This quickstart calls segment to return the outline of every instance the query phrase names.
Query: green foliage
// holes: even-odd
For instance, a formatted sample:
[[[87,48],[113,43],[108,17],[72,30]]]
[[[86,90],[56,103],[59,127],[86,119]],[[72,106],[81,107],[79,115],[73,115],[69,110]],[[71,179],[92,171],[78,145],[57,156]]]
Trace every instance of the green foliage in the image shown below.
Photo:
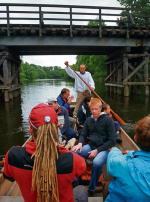
[[[100,24],[98,20],[92,20],[88,22],[88,26],[91,27],[99,27],[99,23]],[[101,26],[104,26],[105,25],[103,19],[101,22]]]
[[[79,65],[82,64],[86,64],[87,68],[88,71],[91,72],[91,73],[95,79],[102,77],[104,77],[106,74],[106,67],[105,63],[106,59],[106,56],[92,55],[81,55],[77,56],[77,61],[75,67],[77,69],[79,69]]]
[[[150,27],[150,1],[148,0],[118,0],[122,6],[123,6],[129,10],[130,12],[130,13],[129,17],[133,18],[129,20],[133,20],[135,26],[146,26]]]
[[[43,67],[38,65],[30,64],[26,62],[27,63],[22,63],[21,66],[20,73],[20,77],[21,83],[32,81],[36,79],[55,79],[53,78],[58,79],[67,78],[67,76],[64,69],[60,69],[62,68],[57,66],[51,67],[53,66],[47,67]]]

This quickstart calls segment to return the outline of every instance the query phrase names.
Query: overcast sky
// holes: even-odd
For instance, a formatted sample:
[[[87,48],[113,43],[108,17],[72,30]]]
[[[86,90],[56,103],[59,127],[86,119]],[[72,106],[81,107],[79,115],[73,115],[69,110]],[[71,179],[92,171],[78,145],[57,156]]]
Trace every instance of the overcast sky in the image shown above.
[[[37,3],[46,4],[58,4],[75,5],[80,5],[99,6],[103,6],[116,7],[120,6],[119,2],[116,0],[0,0],[0,3],[24,3],[39,4]],[[76,56],[74,55],[49,55],[47,56],[25,56],[23,57],[23,61],[27,61],[27,62],[43,66],[59,66],[63,67],[64,65],[64,61],[68,60],[70,64],[72,64],[76,62]]]

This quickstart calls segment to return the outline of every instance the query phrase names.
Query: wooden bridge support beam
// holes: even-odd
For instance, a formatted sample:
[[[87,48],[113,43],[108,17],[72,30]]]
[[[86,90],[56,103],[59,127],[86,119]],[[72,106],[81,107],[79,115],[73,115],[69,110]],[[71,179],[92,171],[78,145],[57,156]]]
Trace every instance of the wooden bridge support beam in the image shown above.
[[[123,81],[128,75],[128,58],[126,54],[124,54],[123,57]],[[124,86],[124,96],[127,97],[129,96],[129,87],[127,83],[125,83]]]
[[[106,87],[111,89],[111,94],[121,94],[122,90],[122,86],[123,87],[121,83],[122,81],[122,61],[120,57],[116,57],[118,58],[109,58],[108,63],[107,61],[107,65],[110,70],[107,77],[105,79],[105,85]]]
[[[149,56],[147,56],[147,50],[145,53],[146,56],[145,57],[144,73],[144,80],[147,84],[148,83],[149,77],[148,62],[149,64]],[[149,96],[149,85],[145,85],[145,95],[148,96]]]
[[[120,68],[118,68],[117,73],[117,82],[118,84],[121,83],[122,79],[122,69]],[[120,95],[121,95],[122,88],[118,87],[117,88],[117,94]]]
[[[4,82],[2,88],[4,87],[6,89],[3,89],[4,97],[5,102],[8,102],[10,97],[9,96],[8,88],[9,84],[10,69],[8,62],[9,61],[5,59],[5,61],[3,63],[3,78]]]
[[[113,60],[110,56],[107,64],[109,67],[113,65],[113,69],[110,71],[105,80],[105,86],[109,87],[114,92],[118,94],[123,94],[125,98],[126,97],[129,97],[131,93],[135,93],[136,89],[138,89],[138,93],[142,93],[142,89],[141,87],[143,86],[145,90],[145,96],[149,96],[150,94],[150,85],[149,70],[150,54],[148,49],[142,49],[139,54],[139,49],[137,54],[135,50],[131,52],[130,49],[126,49],[125,51],[124,49],[124,53],[122,52],[114,57],[113,56]]]
[[[20,61],[19,56],[13,55],[7,51],[3,52],[0,53],[1,57],[0,58],[0,89],[1,95],[2,95],[5,102],[9,102],[11,100],[15,97],[19,96],[20,94],[20,88],[18,80],[19,75],[19,71]]]

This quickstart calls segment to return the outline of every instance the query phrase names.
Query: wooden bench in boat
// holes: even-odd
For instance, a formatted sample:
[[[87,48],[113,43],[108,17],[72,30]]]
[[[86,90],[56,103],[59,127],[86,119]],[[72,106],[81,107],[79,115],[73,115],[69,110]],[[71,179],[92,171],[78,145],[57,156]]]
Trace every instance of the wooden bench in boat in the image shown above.
[[[23,202],[23,198],[18,196],[1,196],[0,198],[0,202]],[[98,198],[100,197],[89,197],[88,200],[88,202],[103,202],[103,197]]]
[[[0,196],[0,202],[24,202],[23,198],[20,196]]]
[[[88,202],[103,202],[103,197],[88,197]]]

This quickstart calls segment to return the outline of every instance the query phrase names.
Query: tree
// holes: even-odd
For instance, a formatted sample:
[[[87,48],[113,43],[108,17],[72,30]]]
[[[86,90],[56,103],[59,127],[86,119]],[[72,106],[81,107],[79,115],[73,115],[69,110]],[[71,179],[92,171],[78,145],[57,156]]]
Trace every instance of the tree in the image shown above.
[[[121,3],[120,4],[126,8],[127,8],[128,12],[128,16],[134,25],[139,26],[143,26],[148,27],[146,26],[150,27],[150,1],[148,0],[117,0]]]
[[[99,23],[100,25],[99,20],[92,20],[88,22],[88,26],[91,27],[99,27]],[[105,26],[103,19],[102,21],[101,19],[101,26]]]
[[[27,63],[23,63],[21,64],[20,75],[20,79],[21,83],[23,83],[27,81],[28,82],[32,81],[36,79],[53,79],[58,78],[56,79],[68,78],[66,74],[64,69],[60,69],[62,68],[57,66],[51,67],[43,67],[38,65],[30,64],[26,62]]]

